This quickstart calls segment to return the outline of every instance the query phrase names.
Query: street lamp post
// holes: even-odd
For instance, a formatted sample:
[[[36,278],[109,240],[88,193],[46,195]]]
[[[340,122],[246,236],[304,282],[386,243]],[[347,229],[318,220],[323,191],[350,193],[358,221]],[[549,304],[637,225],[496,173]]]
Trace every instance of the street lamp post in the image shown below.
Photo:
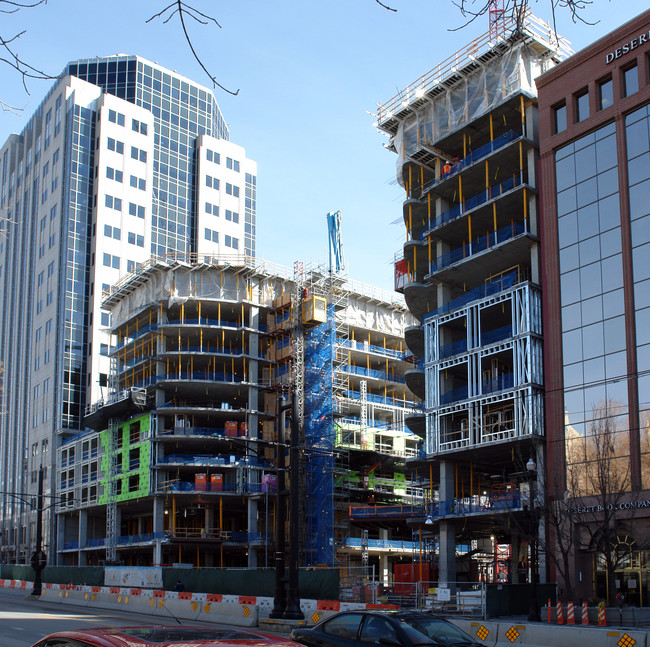
[[[531,457],[527,463],[526,468],[529,479],[529,506],[528,508],[530,528],[530,557],[531,579],[528,621],[540,621],[541,619],[537,597],[537,561],[538,557],[537,544],[539,530],[537,512],[535,504],[536,498],[536,490],[537,468],[535,461]]]
[[[46,556],[42,548],[42,524],[43,502],[43,466],[41,466],[38,475],[37,515],[36,538],[36,548],[30,559],[30,563],[34,571],[34,580],[33,589],[31,595],[36,596],[40,596],[42,592],[42,572],[46,564]]]

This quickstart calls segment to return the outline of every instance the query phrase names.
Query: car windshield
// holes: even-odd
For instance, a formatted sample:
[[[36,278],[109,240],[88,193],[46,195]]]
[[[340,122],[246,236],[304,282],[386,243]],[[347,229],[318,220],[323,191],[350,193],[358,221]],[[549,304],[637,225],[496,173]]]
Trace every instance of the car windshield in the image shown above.
[[[472,644],[472,639],[460,629],[451,623],[437,618],[418,617],[408,618],[402,618],[404,624],[403,629],[405,630],[413,644],[429,644],[433,641],[441,645],[453,645]]]

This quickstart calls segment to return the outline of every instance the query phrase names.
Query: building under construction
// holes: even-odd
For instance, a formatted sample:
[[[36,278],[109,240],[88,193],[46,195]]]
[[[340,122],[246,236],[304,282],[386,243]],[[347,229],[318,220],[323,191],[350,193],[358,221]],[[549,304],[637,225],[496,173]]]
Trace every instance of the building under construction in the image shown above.
[[[462,579],[521,582],[532,575],[535,561],[528,545],[537,534],[538,518],[531,513],[535,502],[530,491],[543,486],[543,394],[541,289],[537,165],[539,160],[535,78],[571,53],[554,31],[529,13],[518,22],[498,13],[493,16],[491,31],[455,53],[378,109],[377,124],[398,157],[397,178],[405,190],[403,216],[407,234],[402,257],[396,261],[396,285],[419,324],[406,331],[407,344],[421,364],[410,376],[411,388],[425,403],[425,412],[408,417],[408,426],[419,434],[426,428],[425,458],[414,461],[429,478],[429,495],[425,531],[439,541],[439,581],[452,582]],[[423,517],[410,521],[422,528]]]
[[[116,285],[102,302],[112,315],[111,382],[105,398],[88,409],[84,423],[95,430],[66,440],[58,450],[57,467],[62,504],[58,508],[58,563],[85,565],[107,561],[136,565],[180,563],[204,567],[263,567],[272,565],[277,526],[276,491],[279,464],[289,466],[289,428],[278,430],[279,396],[297,393],[300,410],[300,477],[289,486],[301,490],[301,564],[369,568],[375,565],[387,574],[393,562],[413,552],[412,532],[404,524],[378,530],[375,523],[351,521],[350,508],[357,504],[422,504],[422,489],[407,476],[405,461],[418,455],[423,440],[405,427],[405,419],[417,405],[405,384],[405,373],[414,366],[403,342],[404,329],[414,320],[395,296],[349,281],[337,273],[295,265],[294,272],[255,260],[205,258],[204,262],[152,261]],[[389,552],[390,541],[401,549]]]

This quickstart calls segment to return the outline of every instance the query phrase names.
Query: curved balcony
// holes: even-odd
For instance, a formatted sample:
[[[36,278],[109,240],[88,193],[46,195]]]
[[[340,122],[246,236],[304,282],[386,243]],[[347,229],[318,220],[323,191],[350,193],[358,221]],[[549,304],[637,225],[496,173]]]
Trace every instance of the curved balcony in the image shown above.
[[[426,434],[426,415],[423,408],[421,409],[413,409],[405,415],[405,423],[409,430],[421,438],[424,438]]]
[[[421,319],[438,305],[436,288],[429,284],[414,281],[407,283],[404,287],[403,292],[406,304],[411,313],[419,320],[423,320]]]
[[[425,374],[423,368],[415,368],[406,372],[405,376],[406,386],[415,396],[421,400],[425,400]]]
[[[425,350],[424,337],[424,327],[421,325],[413,325],[405,328],[404,334],[405,342],[412,354],[417,358],[423,358]]]

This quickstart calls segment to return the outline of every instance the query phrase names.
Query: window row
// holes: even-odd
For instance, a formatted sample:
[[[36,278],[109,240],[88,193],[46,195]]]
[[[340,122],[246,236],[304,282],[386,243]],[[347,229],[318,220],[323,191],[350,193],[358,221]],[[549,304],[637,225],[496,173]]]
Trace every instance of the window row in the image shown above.
[[[638,92],[640,88],[639,76],[640,71],[636,61],[621,69],[621,77],[620,97],[625,98]],[[599,111],[607,109],[614,104],[614,86],[613,77],[609,76],[597,82],[596,87],[595,108]],[[583,88],[572,95],[574,119],[574,124],[586,120],[590,115],[590,105],[594,106],[590,101],[590,93],[588,88]],[[554,133],[560,133],[568,128],[568,119],[567,102],[565,101],[553,107]]]

